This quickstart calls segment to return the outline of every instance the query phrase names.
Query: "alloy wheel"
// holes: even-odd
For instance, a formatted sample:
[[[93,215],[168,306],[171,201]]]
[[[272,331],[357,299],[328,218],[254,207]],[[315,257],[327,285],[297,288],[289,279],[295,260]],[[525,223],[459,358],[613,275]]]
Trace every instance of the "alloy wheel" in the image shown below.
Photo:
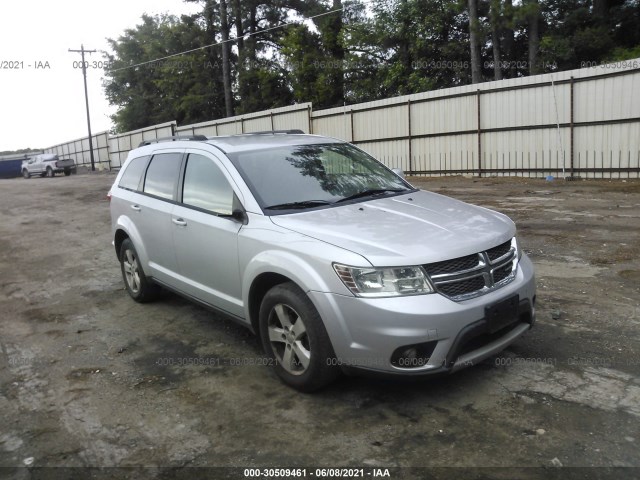
[[[291,306],[281,303],[274,305],[269,315],[268,326],[269,341],[273,352],[277,360],[286,371],[294,375],[300,375],[304,373],[309,366],[311,358],[310,344],[305,325],[301,317]]]

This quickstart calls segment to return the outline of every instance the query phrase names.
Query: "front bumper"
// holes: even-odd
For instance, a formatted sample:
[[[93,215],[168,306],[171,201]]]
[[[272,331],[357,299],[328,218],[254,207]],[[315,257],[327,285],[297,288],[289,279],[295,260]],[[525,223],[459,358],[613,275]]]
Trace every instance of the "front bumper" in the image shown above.
[[[336,363],[348,371],[355,369],[376,373],[411,376],[428,375],[450,372],[475,364],[501,351],[534,325],[535,319],[535,281],[533,265],[527,256],[523,255],[519,263],[515,279],[500,289],[470,300],[455,302],[439,294],[373,299],[320,292],[309,292],[309,296],[321,313],[336,355]],[[517,312],[512,323],[496,332],[490,332],[485,314],[487,308],[515,295],[519,298]],[[400,348],[411,345],[429,345],[433,350],[424,362],[407,367],[392,363],[392,357]]]

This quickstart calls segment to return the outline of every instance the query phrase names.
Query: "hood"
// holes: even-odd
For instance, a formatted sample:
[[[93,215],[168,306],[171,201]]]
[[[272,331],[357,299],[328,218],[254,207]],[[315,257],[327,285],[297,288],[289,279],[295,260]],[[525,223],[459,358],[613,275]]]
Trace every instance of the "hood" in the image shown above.
[[[515,225],[509,218],[502,214],[431,192],[419,191],[408,194],[295,214],[272,216],[270,220],[277,225],[348,250],[363,256],[374,266],[395,266],[424,264],[459,257],[488,249],[506,241],[515,235]]]

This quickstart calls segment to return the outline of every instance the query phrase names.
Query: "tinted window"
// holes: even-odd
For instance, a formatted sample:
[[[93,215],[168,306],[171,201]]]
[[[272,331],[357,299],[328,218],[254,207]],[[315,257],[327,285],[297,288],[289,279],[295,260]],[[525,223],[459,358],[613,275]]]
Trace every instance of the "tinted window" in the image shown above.
[[[146,157],[139,157],[132,160],[127,167],[120,180],[119,187],[132,190],[137,190],[146,165],[149,157],[145,156]]]
[[[147,171],[144,188],[144,192],[150,194],[164,198],[173,199],[174,191],[178,178],[180,165],[181,153],[156,154],[152,159]]]
[[[183,203],[187,205],[193,206],[224,215],[230,215],[232,212],[233,200],[234,195],[232,189],[224,175],[217,165],[211,159],[201,155],[194,154],[190,154],[187,162],[184,181],[183,192]]]
[[[314,201],[333,203],[367,190],[388,190],[411,191],[409,185],[371,156],[346,143],[288,146],[236,153],[228,155],[263,208],[284,203]]]

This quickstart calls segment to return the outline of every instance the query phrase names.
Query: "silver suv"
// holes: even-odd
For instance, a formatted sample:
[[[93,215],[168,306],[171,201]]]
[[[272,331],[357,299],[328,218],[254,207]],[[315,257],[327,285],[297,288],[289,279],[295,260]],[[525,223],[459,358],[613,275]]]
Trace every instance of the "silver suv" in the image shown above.
[[[163,139],[131,151],[110,191],[113,240],[127,291],[135,301],[144,302],[155,298],[160,286],[226,314],[258,333],[270,362],[283,382],[301,391],[313,391],[329,384],[343,371],[412,376],[452,372],[496,354],[533,326],[535,319],[535,285],[533,265],[517,244],[515,224],[503,214],[412,187],[399,171],[392,171],[354,145],[336,139],[290,131],[206,138],[201,136]]]

